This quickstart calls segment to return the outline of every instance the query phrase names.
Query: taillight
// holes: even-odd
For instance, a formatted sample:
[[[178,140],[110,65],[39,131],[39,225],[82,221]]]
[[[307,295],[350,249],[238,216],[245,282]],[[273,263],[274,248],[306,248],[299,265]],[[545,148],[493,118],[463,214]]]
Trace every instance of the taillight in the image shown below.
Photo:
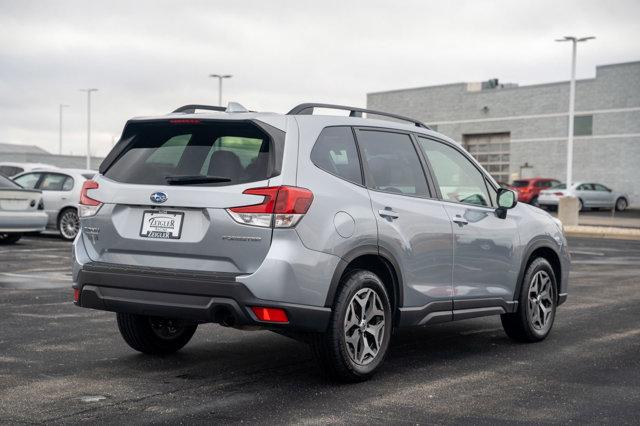
[[[252,195],[260,195],[265,197],[261,203],[253,205],[233,207],[226,210],[236,222],[243,224],[262,227],[286,228],[293,227],[297,224],[308,210],[313,200],[313,193],[307,189],[303,188],[288,186],[280,186],[276,187],[267,187],[247,189],[242,193]]]
[[[92,180],[86,180],[83,184],[81,191],[79,209],[79,217],[87,217],[94,216],[98,211],[102,205],[102,203],[95,199],[88,196],[88,190],[93,189],[99,188],[99,184]]]
[[[561,192],[554,192],[553,195],[559,196],[563,196],[565,194]]]
[[[78,288],[74,288],[74,293],[73,295],[74,299],[74,303],[78,304],[80,297],[80,290]]]

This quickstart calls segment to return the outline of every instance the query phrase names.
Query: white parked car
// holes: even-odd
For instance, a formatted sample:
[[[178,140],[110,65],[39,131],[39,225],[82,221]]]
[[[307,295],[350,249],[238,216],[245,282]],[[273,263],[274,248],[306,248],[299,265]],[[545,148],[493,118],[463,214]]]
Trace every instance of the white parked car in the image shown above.
[[[34,163],[12,162],[0,162],[0,175],[3,175],[7,177],[12,178],[22,173],[30,171],[45,169],[51,169],[57,167],[52,165],[41,163]]]
[[[559,199],[564,196],[573,196],[578,198],[580,211],[590,208],[599,208],[614,209],[618,211],[623,211],[629,206],[629,198],[627,194],[614,191],[599,183],[578,182],[573,184],[568,189],[564,183],[550,189],[541,191],[538,197],[538,204],[542,207],[555,207],[559,204]]]
[[[41,190],[44,204],[44,209],[48,216],[48,228],[58,230],[63,238],[73,241],[79,230],[78,205],[80,198],[80,194],[83,183],[95,175],[97,171],[80,169],[63,169],[55,168],[42,169],[21,173],[12,179],[24,188]]]
[[[17,242],[25,232],[35,232],[44,230],[48,219],[43,210],[42,197],[40,191],[32,189],[24,189],[9,179],[0,175],[0,244],[9,244]]]

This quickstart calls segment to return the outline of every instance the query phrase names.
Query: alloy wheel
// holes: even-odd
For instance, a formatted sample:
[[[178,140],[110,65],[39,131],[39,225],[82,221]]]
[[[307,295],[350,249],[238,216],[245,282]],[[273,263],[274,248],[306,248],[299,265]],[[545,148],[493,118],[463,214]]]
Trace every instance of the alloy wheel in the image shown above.
[[[157,336],[161,338],[170,340],[175,338],[180,335],[185,328],[173,320],[161,318],[156,318],[150,317],[149,320],[150,325],[153,331]]]
[[[385,313],[383,304],[378,294],[370,288],[366,287],[358,291],[352,298],[348,306],[344,322],[344,336],[348,354],[353,362],[360,365],[367,365],[375,359],[379,352],[384,338],[385,322]]]
[[[74,239],[78,232],[80,224],[78,215],[76,211],[72,210],[67,210],[60,219],[60,231],[63,237],[67,239]]]
[[[544,333],[549,329],[553,321],[555,297],[554,288],[549,275],[546,271],[538,271],[531,280],[528,293],[528,316],[531,324],[535,330]]]
[[[627,208],[627,203],[625,199],[621,198],[617,200],[616,205],[616,210],[621,211],[622,211]]]

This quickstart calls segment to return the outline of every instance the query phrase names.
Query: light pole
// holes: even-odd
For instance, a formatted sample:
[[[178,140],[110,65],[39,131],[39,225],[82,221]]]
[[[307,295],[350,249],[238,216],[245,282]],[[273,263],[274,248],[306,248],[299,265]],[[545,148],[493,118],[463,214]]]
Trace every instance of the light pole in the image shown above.
[[[62,132],[63,122],[63,108],[69,107],[69,105],[61,104],[59,104],[59,149],[58,151],[59,155],[62,155],[62,136],[63,130]]]
[[[87,89],[79,89],[79,90],[87,93],[87,141],[86,166],[86,170],[91,168],[90,160],[91,162],[91,146],[90,142],[91,128],[91,93],[99,90],[95,88],[89,88]]]
[[[223,79],[230,78],[233,76],[229,74],[224,75],[214,74],[210,74],[209,77],[213,78],[217,78],[219,81],[219,96],[218,105],[222,107],[222,83]]]
[[[569,108],[568,127],[567,152],[566,184],[568,189],[571,184],[572,180],[573,147],[574,127],[575,92],[575,77],[577,48],[577,43],[587,41],[596,38],[593,36],[583,37],[579,38],[572,36],[565,36],[561,39],[556,39],[557,42],[563,42],[572,41],[572,60],[571,69],[570,92]]]

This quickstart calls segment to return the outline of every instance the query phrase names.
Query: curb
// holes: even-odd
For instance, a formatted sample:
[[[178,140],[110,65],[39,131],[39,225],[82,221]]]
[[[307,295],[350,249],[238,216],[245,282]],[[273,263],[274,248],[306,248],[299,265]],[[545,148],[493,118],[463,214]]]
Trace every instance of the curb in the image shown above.
[[[611,239],[634,240],[640,241],[640,229],[636,228],[603,227],[597,226],[564,226],[564,231],[566,236]]]

